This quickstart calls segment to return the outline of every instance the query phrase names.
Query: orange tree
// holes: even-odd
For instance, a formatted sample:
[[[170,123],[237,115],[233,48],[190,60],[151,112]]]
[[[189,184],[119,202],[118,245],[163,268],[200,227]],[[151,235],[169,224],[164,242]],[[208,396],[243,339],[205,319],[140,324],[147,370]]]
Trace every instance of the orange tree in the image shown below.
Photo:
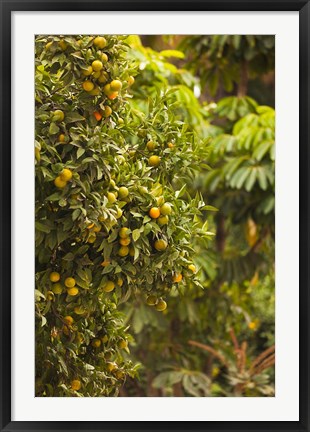
[[[172,107],[173,93],[163,87],[148,100],[147,109],[142,112],[129,104],[137,70],[136,65],[128,60],[125,37],[119,36],[37,36],[35,42],[35,76],[36,80],[35,95],[35,162],[36,166],[35,201],[36,233],[36,396],[116,396],[127,376],[136,377],[138,365],[131,361],[128,343],[132,340],[118,306],[137,296],[159,313],[166,309],[170,292],[184,291],[188,283],[201,286],[192,269],[193,237],[207,238],[206,224],[200,218],[204,205],[199,193],[192,199],[184,199],[184,182],[192,178],[205,156],[205,144],[201,145],[195,133],[179,119]]]

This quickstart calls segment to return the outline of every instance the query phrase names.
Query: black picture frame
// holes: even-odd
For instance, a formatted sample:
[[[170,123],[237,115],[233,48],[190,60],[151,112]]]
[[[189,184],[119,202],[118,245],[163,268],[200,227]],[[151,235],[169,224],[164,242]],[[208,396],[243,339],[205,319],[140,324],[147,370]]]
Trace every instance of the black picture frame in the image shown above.
[[[125,431],[134,430],[159,431],[182,430],[219,431],[310,431],[309,414],[309,299],[309,174],[310,170],[309,145],[309,72],[310,49],[309,38],[310,8],[308,0],[197,0],[190,2],[182,0],[156,1],[131,0],[51,1],[36,0],[32,1],[10,1],[0,0],[1,36],[1,105],[0,128],[1,133],[0,154],[1,173],[0,188],[0,276],[1,280],[0,293],[0,339],[0,431],[96,431],[103,430],[108,432],[114,430]],[[299,11],[299,66],[300,90],[299,147],[300,155],[299,164],[300,204],[299,237],[300,251],[299,278],[300,296],[299,310],[300,314],[300,334],[299,338],[300,348],[300,376],[299,380],[300,398],[300,420],[295,422],[278,421],[274,422],[261,421],[243,422],[181,422],[175,421],[171,422],[153,421],[147,422],[133,421],[98,422],[26,421],[11,421],[11,251],[11,95],[11,13],[17,11],[90,11],[88,10],[125,11],[285,11]]]

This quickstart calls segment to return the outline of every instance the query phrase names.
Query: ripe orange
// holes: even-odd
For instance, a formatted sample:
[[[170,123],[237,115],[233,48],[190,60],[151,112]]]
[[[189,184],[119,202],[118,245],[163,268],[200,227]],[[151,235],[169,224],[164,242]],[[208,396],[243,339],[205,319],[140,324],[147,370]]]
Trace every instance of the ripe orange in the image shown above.
[[[67,291],[68,295],[73,296],[75,296],[79,294],[79,289],[75,287],[71,287],[73,288],[69,288]]]
[[[101,264],[102,267],[108,267],[106,266],[110,265],[111,262],[108,260],[107,261],[103,261]]]
[[[160,215],[160,209],[157,207],[152,207],[149,211],[149,216],[154,219],[157,219]]]
[[[64,320],[67,325],[71,326],[73,324],[74,320],[72,317],[73,316],[67,316],[63,318],[65,319]]]
[[[67,181],[71,180],[72,176],[72,171],[70,169],[64,168],[60,174],[60,176],[62,180],[67,182]]]
[[[124,257],[128,255],[129,254],[129,250],[128,246],[121,246],[119,250],[118,251],[118,255],[122,257]]]
[[[111,93],[110,93],[106,96],[111,100],[113,100],[117,98],[118,96],[118,92],[113,92]]]
[[[58,141],[62,143],[65,142],[65,135],[64,134],[60,134],[58,138]]]
[[[100,121],[102,119],[102,115],[97,111],[96,110],[93,114],[97,121]]]
[[[183,277],[181,273],[177,274],[176,273],[173,277],[173,279],[172,279],[174,283],[178,283],[181,282],[182,278],[183,280]]]
[[[72,390],[76,391],[80,390],[81,386],[81,382],[80,381],[76,379],[77,380],[72,380],[71,385]]]
[[[109,75],[108,76],[107,72],[103,71],[102,70],[98,79],[98,81],[100,84],[104,84],[108,81]]]
[[[101,58],[102,62],[104,63],[108,62],[108,57],[106,53],[102,53]]]
[[[91,66],[89,66],[85,69],[82,69],[82,73],[84,76],[88,76],[92,74],[93,70]]]
[[[94,40],[93,42],[96,47],[100,49],[102,49],[106,47],[107,43],[106,39],[105,38],[101,36],[97,36]]]
[[[88,94],[92,96],[96,96],[100,95],[101,92],[99,87],[95,87],[94,89],[88,92]]]
[[[99,60],[94,60],[92,63],[92,67],[95,72],[100,71],[103,67],[103,63]]]
[[[61,189],[65,187],[67,184],[67,182],[63,180],[59,175],[54,181],[54,183],[56,187]]]
[[[115,285],[113,281],[107,281],[103,287],[103,290],[106,292],[110,292],[114,290],[115,286]]]
[[[58,282],[60,279],[60,274],[57,272],[51,272],[49,276],[50,281],[53,282]]]
[[[110,83],[110,87],[113,92],[117,92],[121,90],[122,86],[122,82],[119,80],[114,80]]]
[[[70,277],[69,277],[65,279],[65,285],[67,288],[71,288],[75,286],[76,282],[74,278]]]
[[[131,242],[130,238],[124,238],[126,239],[121,238],[119,241],[119,243],[123,246],[128,246]]]
[[[154,141],[150,140],[151,141],[148,141],[146,145],[148,150],[151,151],[153,151],[155,149],[156,145]]]
[[[129,235],[130,230],[128,228],[124,227],[122,227],[119,232],[119,237],[123,239],[127,238]]]
[[[148,161],[149,165],[153,167],[158,167],[161,161],[160,157],[156,155],[154,155],[150,157]]]
[[[82,85],[84,90],[88,92],[89,92],[94,89],[94,84],[90,81],[84,81]]]
[[[163,251],[167,248],[168,244],[165,240],[161,239],[156,241],[155,242],[154,246],[157,251]]]
[[[107,95],[109,95],[112,91],[110,87],[110,84],[106,84],[103,88],[103,92]]]

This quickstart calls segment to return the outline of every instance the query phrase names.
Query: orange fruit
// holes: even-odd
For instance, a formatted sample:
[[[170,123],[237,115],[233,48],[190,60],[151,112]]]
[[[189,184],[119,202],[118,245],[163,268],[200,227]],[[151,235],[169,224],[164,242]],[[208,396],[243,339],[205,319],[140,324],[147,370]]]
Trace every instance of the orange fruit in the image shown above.
[[[54,294],[61,294],[63,290],[63,289],[62,285],[59,283],[54,283],[52,287],[52,290]]]
[[[113,281],[107,281],[103,287],[103,290],[106,292],[110,292],[114,290],[115,286],[115,285]]]
[[[95,72],[101,71],[101,70],[103,67],[103,63],[99,60],[94,60],[92,63],[92,67]]]
[[[74,278],[70,277],[69,277],[65,279],[65,285],[67,288],[71,288],[75,286],[76,282]]]
[[[100,121],[102,119],[102,115],[97,111],[96,110],[93,114],[97,121]]]
[[[128,255],[129,254],[129,250],[128,246],[121,246],[119,250],[118,251],[118,255],[122,257],[124,257]]]
[[[127,238],[129,236],[130,230],[128,228],[124,227],[122,227],[119,232],[119,237],[123,239]]]
[[[67,184],[68,183],[59,176],[54,180],[54,182],[55,186],[60,189],[64,188]]]
[[[167,307],[167,303],[163,300],[161,298],[155,306],[156,310],[160,311],[164,311]]]
[[[160,209],[157,207],[152,207],[149,211],[149,216],[154,219],[157,219],[160,215]]]
[[[158,224],[161,226],[168,224],[169,220],[169,217],[167,216],[160,216],[157,220]]]
[[[101,57],[101,61],[104,63],[108,62],[108,57],[106,53],[102,53]]]
[[[101,36],[97,36],[93,41],[94,45],[98,48],[101,49],[105,48],[107,44],[107,42],[105,38]]]
[[[60,177],[62,180],[67,182],[67,181],[71,180],[72,176],[72,171],[70,169],[64,168],[60,174]]]
[[[124,238],[126,239],[121,238],[119,241],[119,243],[123,246],[128,246],[131,242],[130,238]]]
[[[107,194],[107,198],[109,203],[115,203],[117,199],[115,193],[109,192]]]
[[[75,296],[79,294],[79,289],[75,287],[71,287],[73,288],[69,288],[67,291],[68,295],[73,296]]]
[[[71,326],[73,324],[74,320],[71,316],[68,316],[64,317],[64,320],[67,325]]]
[[[156,145],[154,142],[155,141],[149,140],[151,141],[148,141],[146,145],[148,150],[151,151],[155,149]]]
[[[174,283],[178,283],[182,281],[183,277],[181,273],[177,274],[176,273],[173,277],[173,279],[172,279]]]
[[[93,70],[91,66],[89,66],[85,69],[82,69],[82,73],[84,76],[88,76],[92,74]]]
[[[161,239],[156,241],[155,242],[154,246],[157,251],[163,251],[167,248],[168,244],[165,240]]]
[[[60,134],[58,138],[58,141],[62,143],[65,142],[65,135],[64,134]]]
[[[114,92],[110,93],[107,95],[108,99],[113,100],[117,98],[118,96],[118,92]]]
[[[61,110],[56,110],[53,112],[52,121],[56,121],[60,122],[64,120],[64,112]]]
[[[95,86],[94,85],[91,81],[84,81],[82,85],[84,90],[88,92],[89,92],[94,89]]]
[[[71,386],[72,390],[76,391],[80,390],[81,386],[81,382],[80,381],[76,379],[77,380],[72,380],[71,382]]]
[[[107,106],[105,106],[104,111],[104,116],[107,118],[108,117],[112,114],[112,110],[111,107]]]
[[[162,215],[166,216],[171,214],[172,212],[172,208],[170,204],[169,203],[165,203],[160,207],[160,211],[161,215]]]
[[[49,276],[50,281],[53,282],[58,282],[60,279],[60,274],[57,272],[51,272]]]
[[[113,80],[110,84],[110,87],[113,92],[117,92],[121,90],[122,86],[122,82],[121,81],[116,79],[117,80]]]
[[[197,270],[195,265],[194,264],[190,264],[189,266],[188,264],[188,269],[192,271],[194,273],[196,273]]]
[[[107,260],[108,261],[103,261],[101,264],[101,266],[106,267],[109,265],[110,265],[111,262]]]
[[[156,155],[154,155],[150,157],[148,161],[149,165],[153,167],[158,167],[161,161],[160,157]]]

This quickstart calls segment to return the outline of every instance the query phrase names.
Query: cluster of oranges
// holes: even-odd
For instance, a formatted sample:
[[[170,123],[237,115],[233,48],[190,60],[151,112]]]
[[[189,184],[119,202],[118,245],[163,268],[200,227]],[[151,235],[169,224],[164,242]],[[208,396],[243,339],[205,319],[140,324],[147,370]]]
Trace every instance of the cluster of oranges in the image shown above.
[[[63,189],[72,178],[73,173],[72,172],[70,169],[66,168],[65,168],[61,171],[60,175],[55,178],[54,183],[57,188],[62,189]]]
[[[49,276],[50,281],[53,283],[52,288],[52,292],[55,294],[60,294],[63,292],[64,288],[60,281],[61,277],[59,273],[57,272],[51,272]],[[72,277],[67,277],[64,282],[65,287],[67,291],[67,294],[71,296],[75,296],[79,294],[79,290],[76,286],[76,282],[74,278]]]

